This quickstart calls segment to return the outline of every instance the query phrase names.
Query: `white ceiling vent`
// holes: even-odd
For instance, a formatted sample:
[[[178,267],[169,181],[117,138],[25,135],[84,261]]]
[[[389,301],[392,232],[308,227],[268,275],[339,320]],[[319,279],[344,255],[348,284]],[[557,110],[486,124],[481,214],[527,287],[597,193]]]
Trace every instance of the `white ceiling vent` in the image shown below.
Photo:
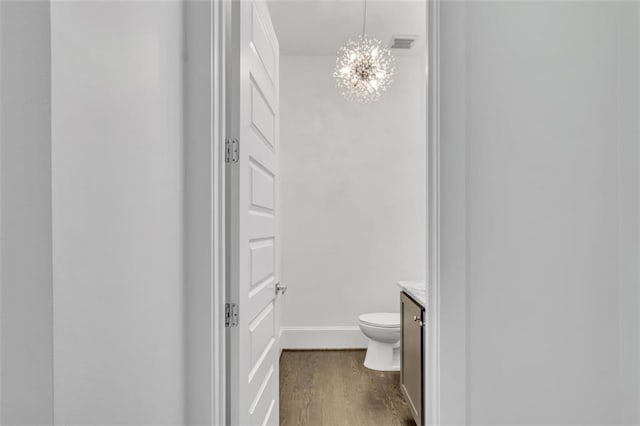
[[[418,36],[412,35],[392,35],[391,48],[396,49],[411,49],[414,43]]]

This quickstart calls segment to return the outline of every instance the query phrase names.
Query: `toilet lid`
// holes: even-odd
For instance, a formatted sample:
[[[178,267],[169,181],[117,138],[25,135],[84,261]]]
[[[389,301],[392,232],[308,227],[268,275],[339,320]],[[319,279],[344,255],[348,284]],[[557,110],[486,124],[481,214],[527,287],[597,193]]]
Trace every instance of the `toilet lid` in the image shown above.
[[[359,321],[366,324],[373,326],[380,327],[387,327],[391,328],[400,327],[400,313],[367,313],[359,316]]]

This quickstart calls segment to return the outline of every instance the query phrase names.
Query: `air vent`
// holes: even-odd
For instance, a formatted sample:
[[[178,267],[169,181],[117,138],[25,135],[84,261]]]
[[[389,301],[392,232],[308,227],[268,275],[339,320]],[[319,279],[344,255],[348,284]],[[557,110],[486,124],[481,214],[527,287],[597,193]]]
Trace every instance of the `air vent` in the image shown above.
[[[395,35],[392,37],[391,48],[394,49],[411,49],[414,43],[418,36],[412,35]]]

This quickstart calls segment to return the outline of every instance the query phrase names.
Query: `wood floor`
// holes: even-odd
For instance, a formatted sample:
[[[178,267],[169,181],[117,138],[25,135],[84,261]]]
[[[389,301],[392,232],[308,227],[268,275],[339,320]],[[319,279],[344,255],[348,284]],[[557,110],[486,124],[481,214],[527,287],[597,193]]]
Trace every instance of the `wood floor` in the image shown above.
[[[366,369],[363,365],[365,350],[349,350],[347,351],[284,351],[280,360],[280,426],[375,426],[404,426],[415,425],[405,401],[401,393],[399,384],[400,372],[379,372]]]

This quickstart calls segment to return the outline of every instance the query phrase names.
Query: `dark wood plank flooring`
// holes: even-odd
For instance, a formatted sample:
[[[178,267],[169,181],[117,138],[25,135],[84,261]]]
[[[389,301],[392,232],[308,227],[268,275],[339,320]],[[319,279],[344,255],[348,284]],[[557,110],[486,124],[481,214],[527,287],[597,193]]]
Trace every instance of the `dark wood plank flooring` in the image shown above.
[[[365,350],[331,351],[284,351],[280,360],[280,426],[404,426],[415,425],[405,401],[401,393],[399,384],[400,376],[399,372],[380,372],[367,369],[363,365]]]

